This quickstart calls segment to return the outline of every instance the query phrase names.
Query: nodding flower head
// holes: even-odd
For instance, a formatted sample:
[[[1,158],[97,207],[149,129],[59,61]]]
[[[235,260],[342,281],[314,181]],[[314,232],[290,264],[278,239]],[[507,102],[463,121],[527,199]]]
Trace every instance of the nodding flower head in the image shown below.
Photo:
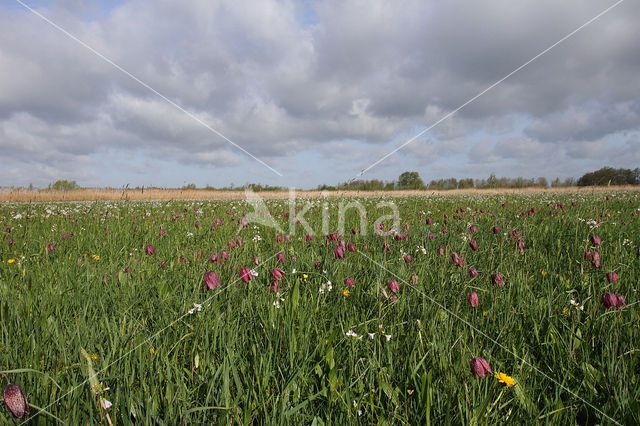
[[[246,267],[240,268],[239,273],[240,277],[244,283],[247,283],[253,279],[253,277],[252,273],[250,269]]]
[[[284,272],[283,270],[278,268],[274,268],[271,272],[271,273],[275,280],[279,281],[280,280],[281,280],[284,274]]]
[[[499,273],[495,273],[491,275],[491,280],[493,285],[496,286],[500,286],[504,285],[504,277]]]
[[[7,409],[12,415],[15,418],[22,418],[26,414],[30,414],[29,407],[26,398],[24,394],[19,386],[14,384],[8,383],[3,392],[4,403]]]
[[[467,294],[467,298],[469,303],[471,307],[478,307],[479,305],[479,298],[476,292],[472,292]]]
[[[484,378],[488,374],[493,374],[493,373],[488,363],[484,358],[480,357],[475,357],[470,362],[470,367],[474,377],[474,379],[480,378]]]
[[[462,267],[464,262],[465,261],[463,259],[464,255],[459,255],[455,252],[452,252],[451,257],[452,263],[458,266],[458,267]]]
[[[392,280],[387,283],[387,286],[391,292],[395,294],[396,293],[399,291],[399,285],[397,281],[396,280]]]
[[[610,272],[606,274],[606,278],[609,284],[610,283],[617,283],[619,280],[618,274],[614,272]]]
[[[204,280],[207,288],[211,290],[213,290],[217,287],[221,287],[221,283],[216,273],[212,271],[210,271],[204,274]]]

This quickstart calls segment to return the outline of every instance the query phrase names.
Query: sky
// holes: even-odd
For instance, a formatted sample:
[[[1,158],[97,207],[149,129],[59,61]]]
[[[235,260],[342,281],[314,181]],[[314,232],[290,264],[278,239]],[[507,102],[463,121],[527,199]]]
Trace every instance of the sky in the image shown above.
[[[255,183],[306,189],[357,179],[395,180],[403,171],[418,171],[423,179],[509,177],[577,177],[602,167],[640,168],[640,2],[626,0],[462,108],[458,108],[609,7],[616,0],[566,1],[378,0],[236,0],[230,1],[102,0],[21,1],[68,33],[61,31],[14,0],[0,1],[0,186],[45,186],[59,179],[73,180],[82,186],[149,186],[178,187],[188,184],[217,187]],[[377,161],[418,135],[415,139],[381,162]]]

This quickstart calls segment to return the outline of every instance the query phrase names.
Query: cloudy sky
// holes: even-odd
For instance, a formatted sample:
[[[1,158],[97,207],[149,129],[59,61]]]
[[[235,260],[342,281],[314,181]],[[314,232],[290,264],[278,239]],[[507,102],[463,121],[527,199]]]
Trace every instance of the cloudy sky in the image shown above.
[[[96,52],[91,51],[14,0],[0,1],[0,185],[44,186],[58,179],[76,180],[82,186],[125,186],[240,185],[252,182],[306,188],[346,181],[615,3],[617,0],[569,1],[459,1],[227,0],[22,1]],[[365,173],[363,178],[392,180],[405,170],[417,170],[425,181],[449,177],[485,178],[490,176],[566,178],[605,166],[640,168],[640,2],[627,0]],[[241,151],[228,140],[260,159],[264,164]]]

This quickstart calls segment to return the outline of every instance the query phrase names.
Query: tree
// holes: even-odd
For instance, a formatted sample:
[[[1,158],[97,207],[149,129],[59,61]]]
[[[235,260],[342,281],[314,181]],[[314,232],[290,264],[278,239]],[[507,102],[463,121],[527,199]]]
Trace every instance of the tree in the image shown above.
[[[616,169],[609,167],[605,167],[595,171],[587,173],[578,179],[577,186],[608,185],[636,185],[640,184],[640,176],[638,176],[637,170],[623,169]]]
[[[76,189],[79,187],[75,181],[61,180],[57,180],[57,181],[49,185],[49,189],[51,190],[60,191],[66,191]]]
[[[487,180],[486,185],[490,188],[497,188],[498,186],[498,180],[493,172]]]
[[[420,177],[418,172],[412,171],[410,172],[408,171],[401,174],[398,179],[398,185],[399,189],[420,189],[424,188],[424,183]]]
[[[548,186],[548,182],[546,178],[544,177],[538,177],[536,181],[536,185],[540,187],[547,188]]]

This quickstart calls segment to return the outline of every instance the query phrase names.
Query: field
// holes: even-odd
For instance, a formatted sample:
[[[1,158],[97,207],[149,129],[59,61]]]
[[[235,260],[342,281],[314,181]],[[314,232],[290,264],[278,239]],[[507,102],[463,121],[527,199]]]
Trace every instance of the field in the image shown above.
[[[637,303],[640,278],[640,193],[610,190],[603,193],[484,194],[297,199],[298,214],[286,199],[274,199],[251,205],[243,200],[8,202],[0,204],[0,370],[26,393],[32,424],[180,424],[640,424],[640,316]],[[12,424],[11,413],[2,407],[0,424]],[[243,217],[263,205],[260,214]]]

